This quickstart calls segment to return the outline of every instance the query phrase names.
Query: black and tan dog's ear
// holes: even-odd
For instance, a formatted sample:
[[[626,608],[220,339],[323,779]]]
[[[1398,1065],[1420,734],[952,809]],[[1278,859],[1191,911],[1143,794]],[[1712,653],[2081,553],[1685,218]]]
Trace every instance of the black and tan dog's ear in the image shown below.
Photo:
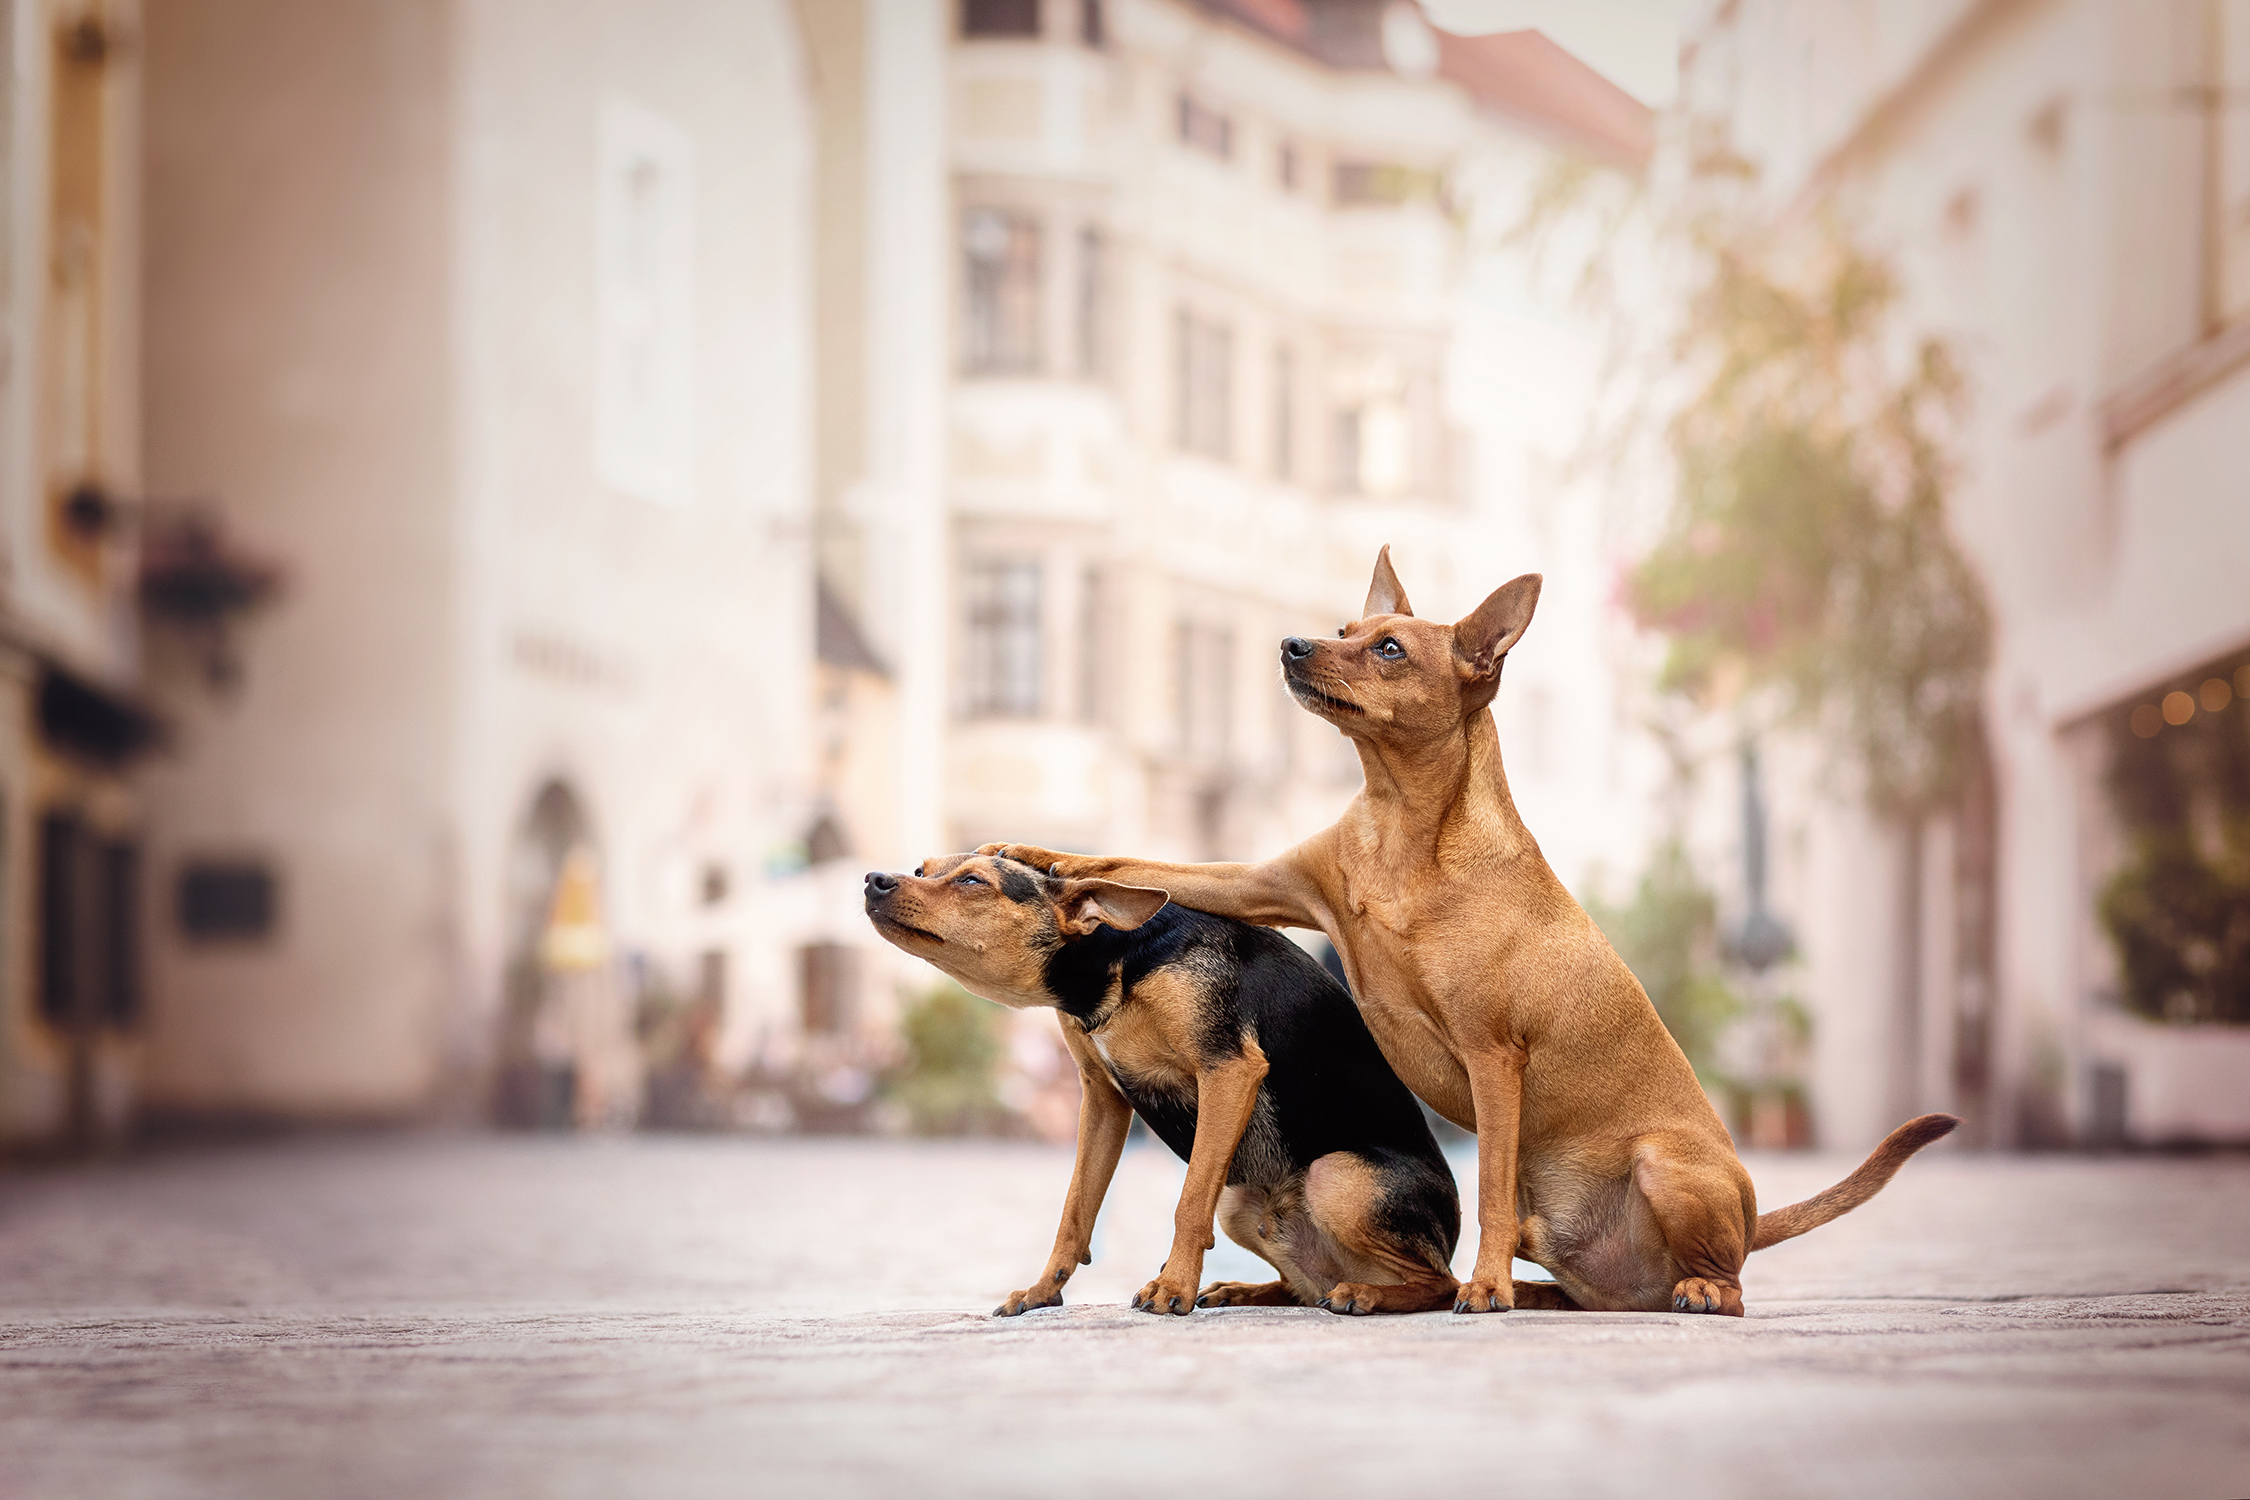
[[[1165,890],[1131,886],[1100,879],[1066,881],[1056,902],[1063,931],[1072,936],[1084,936],[1105,925],[1128,932],[1144,924],[1166,905],[1170,898]]]
[[[1384,615],[1398,615],[1409,616],[1413,613],[1405,591],[1398,579],[1390,559],[1389,548],[1386,543],[1380,550],[1376,562],[1370,589],[1363,607],[1361,619]]]
[[[1466,678],[1497,678],[1502,658],[1518,641],[1530,623],[1541,592],[1542,574],[1524,574],[1494,591],[1475,611],[1454,626],[1454,651]]]

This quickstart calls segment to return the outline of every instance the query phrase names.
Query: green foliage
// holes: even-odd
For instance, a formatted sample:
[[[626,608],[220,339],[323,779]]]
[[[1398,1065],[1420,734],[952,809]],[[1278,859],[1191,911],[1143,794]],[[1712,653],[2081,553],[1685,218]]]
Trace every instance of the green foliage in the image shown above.
[[[1698,880],[1679,841],[1671,839],[1657,850],[1630,903],[1619,907],[1593,901],[1588,907],[1607,937],[1639,979],[1664,1022],[1698,1074],[1708,1085],[1720,1081],[1714,1050],[1720,1031],[1742,1011],[1743,1003],[1720,974],[1717,963],[1716,906],[1712,892]]]
[[[2223,848],[2216,858],[2206,858],[2184,834],[2144,834],[2132,861],[2108,881],[2097,910],[2119,954],[2123,999],[2130,1009],[2157,1020],[2250,1023],[2250,819],[2236,819],[2227,829]]]
[[[907,1059],[888,1081],[889,1093],[905,1106],[913,1133],[924,1135],[989,1134],[1004,1128],[1007,1116],[995,1093],[995,1075],[1003,1050],[997,1009],[948,981],[937,986],[906,1009],[900,1023]]]
[[[1626,580],[1626,600],[1640,624],[1669,638],[1662,688],[1709,707],[1770,686],[1784,710],[1819,729],[1839,758],[1861,772],[1869,805],[1891,816],[1916,817],[1954,797],[1981,746],[1978,708],[1991,649],[1985,593],[1946,525],[1951,427],[1962,406],[1963,382],[1943,341],[1901,339],[1895,321],[1900,288],[1888,264],[1835,225],[1778,221],[1721,121],[1691,117],[1674,123],[1672,158],[1633,190],[1577,166],[1558,168],[1534,189],[1511,239],[1545,250],[1575,242],[1565,229],[1591,229],[1596,244],[1577,274],[1578,295],[1611,324],[1613,377],[1636,387],[1610,403],[1593,449],[1628,470],[1657,438],[1675,481],[1663,534]],[[1634,262],[1666,288],[1667,324],[1621,291],[1620,260]]]
[[[1736,249],[1713,248],[1672,352],[1694,387],[1666,432],[1678,482],[1666,533],[1628,578],[1627,598],[1639,622],[1670,637],[1663,687],[1707,702],[1728,687],[1781,686],[1792,709],[1820,724],[1861,772],[1871,807],[1914,817],[1955,796],[1979,746],[1979,706],[1990,655],[1990,618],[1981,585],[1946,528],[1945,426],[1958,403],[1959,382],[1944,346],[1927,341],[1898,376],[1885,359],[1887,317],[1897,290],[1884,266],[1837,239],[1785,275]]]

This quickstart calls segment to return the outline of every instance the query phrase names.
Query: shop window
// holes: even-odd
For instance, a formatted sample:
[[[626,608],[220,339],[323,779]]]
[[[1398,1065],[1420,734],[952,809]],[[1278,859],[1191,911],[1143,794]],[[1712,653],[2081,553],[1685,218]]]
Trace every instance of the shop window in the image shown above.
[[[2115,951],[2124,1008],[2157,1021],[2250,1024],[2250,652],[2210,662],[2109,711],[2098,720],[2109,744],[2106,793],[2123,845],[2119,864],[2096,891],[2096,914]]]

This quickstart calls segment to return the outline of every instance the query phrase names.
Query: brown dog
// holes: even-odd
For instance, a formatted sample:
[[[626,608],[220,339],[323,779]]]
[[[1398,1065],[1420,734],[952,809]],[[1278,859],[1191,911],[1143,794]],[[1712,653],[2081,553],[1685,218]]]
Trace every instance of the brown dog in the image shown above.
[[[1529,626],[1542,583],[1538,574],[1515,578],[1454,626],[1415,619],[1383,548],[1361,619],[1331,640],[1282,642],[1283,675],[1298,701],[1355,741],[1366,783],[1339,823],[1266,863],[1186,865],[1060,854],[1019,844],[986,847],[1069,879],[1103,878],[1166,889],[1177,903],[1263,925],[1318,927],[1336,945],[1367,1024],[1399,1076],[1437,1112],[1478,1134],[1480,1252],[1454,1310],[1499,1311],[1518,1305],[1742,1314],[1740,1269],[1747,1254],[1821,1225],[1871,1198],[1911,1155],[1958,1124],[1950,1115],[1924,1115],[1899,1128],[1846,1180],[1802,1203],[1762,1215],[1727,1132],[1633,974],[1549,868],[1510,797],[1490,708],[1506,655]],[[1516,1253],[1549,1269],[1557,1285],[1511,1281]]]

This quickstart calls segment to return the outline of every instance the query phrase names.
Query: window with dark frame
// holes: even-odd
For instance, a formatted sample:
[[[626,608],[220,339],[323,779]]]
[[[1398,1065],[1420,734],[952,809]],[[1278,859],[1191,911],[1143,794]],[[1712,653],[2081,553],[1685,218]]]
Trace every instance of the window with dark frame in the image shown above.
[[[1226,325],[1181,308],[1175,315],[1175,441],[1180,450],[1223,461],[1232,458],[1232,331]]]
[[[1233,142],[1232,117],[1204,105],[1183,91],[1177,102],[1177,133],[1182,144],[1223,161],[1231,161]]]
[[[1037,38],[1040,34],[1040,0],[962,0],[961,19],[961,36],[970,39],[1011,38]]]
[[[987,559],[970,563],[965,574],[966,630],[964,640],[965,709],[972,717],[1037,717],[1042,707],[1041,580],[1039,563],[1025,559]]]
[[[971,374],[1020,374],[1036,372],[1040,365],[1040,225],[1028,214],[979,207],[964,216],[962,241],[967,284],[964,324],[964,367]]]

